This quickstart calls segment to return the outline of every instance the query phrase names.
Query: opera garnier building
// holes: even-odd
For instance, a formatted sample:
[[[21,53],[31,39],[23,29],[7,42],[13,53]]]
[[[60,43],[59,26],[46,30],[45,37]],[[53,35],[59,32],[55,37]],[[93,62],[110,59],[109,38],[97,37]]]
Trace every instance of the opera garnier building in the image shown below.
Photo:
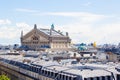
[[[23,30],[21,33],[21,47],[28,50],[42,50],[49,49],[54,50],[54,49],[58,50],[56,49],[62,49],[60,50],[64,49],[68,49],[70,47],[71,39],[69,37],[67,32],[66,31],[66,35],[63,35],[60,31],[56,31],[54,28],[54,25],[52,24],[50,29],[38,29],[36,24],[35,24],[33,29],[27,33],[28,34],[23,35]]]

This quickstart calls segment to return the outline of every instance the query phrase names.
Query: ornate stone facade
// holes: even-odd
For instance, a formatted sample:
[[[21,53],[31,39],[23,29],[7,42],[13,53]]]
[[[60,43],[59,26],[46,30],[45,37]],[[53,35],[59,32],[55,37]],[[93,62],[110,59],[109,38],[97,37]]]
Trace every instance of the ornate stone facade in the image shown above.
[[[22,31],[21,34],[21,45],[24,46],[25,46],[30,49],[34,50],[45,49],[49,49],[47,48],[52,49],[65,49],[70,47],[71,39],[69,37],[67,32],[66,31],[66,35],[63,35],[61,32],[54,30],[54,25],[51,25],[51,29],[38,29],[35,23],[34,28],[35,29],[33,29],[29,32],[26,34],[24,36]]]

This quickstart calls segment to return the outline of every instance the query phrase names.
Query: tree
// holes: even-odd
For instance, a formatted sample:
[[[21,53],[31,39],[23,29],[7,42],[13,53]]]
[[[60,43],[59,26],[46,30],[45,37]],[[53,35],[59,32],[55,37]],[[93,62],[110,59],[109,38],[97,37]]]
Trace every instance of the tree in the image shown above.
[[[8,77],[4,75],[0,75],[0,80],[10,80]]]

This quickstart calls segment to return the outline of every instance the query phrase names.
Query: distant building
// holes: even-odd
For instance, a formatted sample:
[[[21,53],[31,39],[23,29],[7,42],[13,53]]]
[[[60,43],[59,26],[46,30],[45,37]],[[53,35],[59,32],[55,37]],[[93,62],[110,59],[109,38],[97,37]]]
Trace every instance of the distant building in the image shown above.
[[[120,42],[118,45],[118,48],[120,48]]]
[[[34,29],[33,29],[29,32],[26,34],[24,36],[22,31],[21,34],[21,43],[22,47],[32,50],[48,49],[68,49],[70,47],[71,39],[70,39],[68,34],[66,31],[66,35],[63,35],[60,31],[56,31],[54,28],[54,26],[52,23],[51,28],[52,29],[38,29],[36,23],[34,26]]]
[[[13,49],[13,45],[0,45],[0,50],[12,50]]]
[[[115,53],[109,52],[107,52],[108,60],[109,61],[117,62],[120,61],[120,55]]]

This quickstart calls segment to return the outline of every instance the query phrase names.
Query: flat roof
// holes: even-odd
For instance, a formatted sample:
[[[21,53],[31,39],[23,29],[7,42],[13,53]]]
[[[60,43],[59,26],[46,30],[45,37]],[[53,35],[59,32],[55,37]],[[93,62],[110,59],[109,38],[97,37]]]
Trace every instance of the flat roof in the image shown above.
[[[69,63],[69,64],[64,65],[60,64],[56,61],[49,61],[41,60],[40,58],[24,57],[20,56],[22,55],[0,55],[1,58],[6,58],[4,59],[12,60],[20,62],[23,62],[24,59],[27,59],[32,61],[32,64],[34,64],[42,66],[49,70],[49,69],[54,70],[61,71],[65,73],[68,73],[77,75],[81,76],[85,78],[92,77],[106,76],[110,76],[112,71],[113,73],[117,74],[120,74],[120,72],[119,72],[114,68],[119,65],[120,65],[120,62],[119,64],[117,63],[109,63],[105,64],[99,63],[101,64],[95,63],[88,63],[84,64],[84,65],[80,63],[76,64],[73,65]],[[84,67],[86,68],[83,68]]]

